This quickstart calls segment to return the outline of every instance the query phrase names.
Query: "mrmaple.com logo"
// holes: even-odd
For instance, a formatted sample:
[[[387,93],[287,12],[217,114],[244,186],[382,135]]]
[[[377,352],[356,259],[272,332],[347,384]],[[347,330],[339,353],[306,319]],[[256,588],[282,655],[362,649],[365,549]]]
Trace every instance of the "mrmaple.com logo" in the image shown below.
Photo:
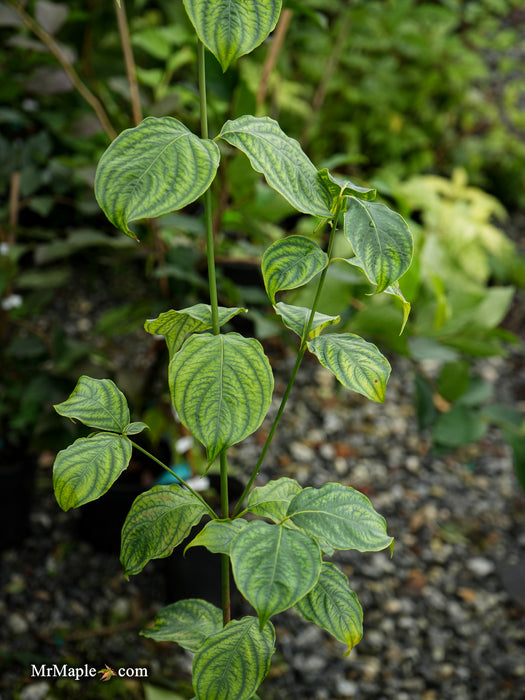
[[[148,678],[148,669],[143,667],[136,667],[120,668],[115,671],[111,667],[106,664],[104,668],[97,671],[96,667],[90,666],[87,663],[82,666],[70,666],[66,664],[40,664],[42,665],[31,664],[31,678],[70,678],[78,681],[83,679],[94,678],[99,676],[99,680],[108,681],[115,676],[121,678]]]

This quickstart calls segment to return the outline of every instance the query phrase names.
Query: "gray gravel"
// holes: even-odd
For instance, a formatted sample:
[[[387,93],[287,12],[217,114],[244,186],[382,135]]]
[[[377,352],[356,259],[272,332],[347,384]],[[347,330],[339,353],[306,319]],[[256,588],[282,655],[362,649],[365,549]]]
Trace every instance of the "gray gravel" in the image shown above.
[[[338,388],[331,375],[312,360],[302,368],[276,443],[268,455],[258,483],[280,475],[296,477],[304,487],[337,480],[362,490],[385,517],[396,543],[393,558],[386,552],[363,554],[347,551],[334,557],[347,575],[364,608],[365,638],[346,658],[343,645],[292,613],[275,617],[278,646],[272,670],[260,693],[262,700],[339,700],[344,698],[414,700],[525,699],[525,499],[516,482],[508,449],[497,430],[489,433],[479,445],[465,447],[453,456],[433,457],[427,438],[418,434],[412,404],[412,374],[407,362],[396,358],[384,405],[378,405]],[[162,562],[153,562],[129,582],[123,580],[117,555],[101,552],[74,536],[79,513],[60,513],[51,494],[50,467],[43,455],[29,536],[19,548],[2,552],[0,616],[0,699],[103,698],[100,681],[68,683],[29,678],[30,663],[64,663],[148,667],[151,681],[173,684],[182,697],[191,697],[179,683],[187,681],[192,657],[172,645],[157,645],[136,635],[166,600]],[[479,367],[511,401],[515,382],[505,374],[513,364],[491,359]],[[240,471],[258,455],[260,435],[232,449],[231,462]],[[138,685],[132,683],[111,697],[142,698]],[[281,360],[277,377],[285,377],[293,358]]]

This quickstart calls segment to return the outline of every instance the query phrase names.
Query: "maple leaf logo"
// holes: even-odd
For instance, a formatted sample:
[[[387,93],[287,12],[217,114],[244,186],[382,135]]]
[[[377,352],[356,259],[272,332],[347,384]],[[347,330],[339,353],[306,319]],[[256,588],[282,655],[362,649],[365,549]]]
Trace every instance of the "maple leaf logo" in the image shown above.
[[[98,671],[99,674],[102,674],[101,679],[103,681],[107,681],[111,679],[112,677],[116,675],[116,673],[106,664],[104,669]]]

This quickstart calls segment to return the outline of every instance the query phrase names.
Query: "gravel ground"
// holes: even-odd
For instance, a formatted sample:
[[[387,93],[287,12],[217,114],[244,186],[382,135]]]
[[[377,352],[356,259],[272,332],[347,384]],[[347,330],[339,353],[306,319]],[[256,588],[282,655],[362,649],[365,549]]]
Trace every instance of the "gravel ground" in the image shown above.
[[[395,537],[395,553],[338,553],[335,558],[348,577],[364,608],[364,640],[345,658],[343,645],[292,613],[276,616],[277,650],[270,674],[258,693],[262,700],[384,700],[522,700],[525,696],[525,495],[517,485],[508,448],[498,430],[491,430],[479,444],[466,446],[453,455],[434,455],[426,435],[418,434],[412,399],[413,373],[407,361],[391,357],[393,368],[384,405],[375,404],[337,386],[331,374],[312,360],[303,364],[280,429],[260,474],[259,484],[284,474],[313,487],[336,480],[362,490],[387,521],[389,533]],[[145,700],[163,700],[169,696],[152,695],[152,687],[171,689],[170,699],[192,698],[190,681],[191,656],[173,644],[159,644],[138,636],[160,607],[172,601],[174,584],[168,581],[166,560],[150,562],[142,573],[125,581],[118,560],[118,539],[108,526],[96,533],[91,519],[86,527],[81,511],[62,513],[53,498],[51,480],[52,456],[43,454],[40,458],[28,536],[17,547],[1,551],[0,588],[0,700]],[[494,385],[496,399],[525,409],[524,293],[520,294],[509,321],[523,341],[506,358],[483,360],[476,369]],[[67,663],[70,668],[147,668],[149,681],[84,679],[31,677],[32,668]],[[257,458],[267,424],[256,435],[231,450],[231,464],[241,472]],[[270,412],[275,411],[294,359],[286,356],[276,360],[276,399]],[[196,586],[211,577],[200,573]],[[239,605],[238,613],[250,612]]]
[[[350,392],[340,391],[329,373],[311,361],[302,368],[276,445],[270,450],[259,483],[278,475],[293,476],[303,485],[317,486],[335,479],[364,491],[387,520],[389,532],[396,540],[393,559],[387,553],[338,553],[337,558],[364,608],[365,637],[347,658],[342,645],[292,613],[274,618],[279,642],[273,668],[259,695],[265,700],[369,698],[405,700],[525,698],[525,499],[516,484],[508,448],[495,430],[478,445],[465,448],[455,456],[433,457],[428,442],[418,434],[412,404],[410,366],[396,358],[384,405],[375,405]],[[192,697],[186,690],[191,657],[173,644],[158,645],[136,635],[160,606],[170,601],[166,591],[163,562],[151,562],[141,574],[125,582],[115,553],[101,551],[78,538],[79,513],[61,513],[51,494],[50,467],[43,458],[39,473],[29,535],[19,547],[2,552],[0,616],[1,699],[46,700],[61,698],[143,698],[140,681],[110,682],[31,678],[31,664],[59,664],[148,668],[149,681],[176,689],[181,697]],[[484,361],[479,370],[512,400],[511,392],[524,390],[510,369],[524,360],[518,351],[507,361]],[[252,464],[263,432],[232,450],[233,465]],[[292,358],[283,359],[277,377],[286,376]]]

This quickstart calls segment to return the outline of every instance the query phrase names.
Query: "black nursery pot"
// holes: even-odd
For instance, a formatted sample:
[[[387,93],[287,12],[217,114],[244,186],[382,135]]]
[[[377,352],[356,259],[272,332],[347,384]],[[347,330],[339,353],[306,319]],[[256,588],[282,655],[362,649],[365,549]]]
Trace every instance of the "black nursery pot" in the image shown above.
[[[190,548],[184,557],[184,549],[187,545],[204,527],[211,518],[203,518],[199,525],[193,528],[188,538],[180,545],[176,549],[171,556],[163,560],[164,564],[166,595],[166,601],[170,603],[187,598],[202,598],[221,608],[221,554],[211,554],[206,548],[200,546]],[[229,477],[229,497],[230,503],[234,504],[242,494],[243,488],[242,483],[233,477]],[[220,486],[220,477],[216,475],[209,475],[210,485],[218,494]],[[232,576],[230,582],[233,607],[236,602],[236,591]],[[219,506],[218,501],[217,504],[211,503],[214,508]]]
[[[18,546],[28,534],[36,470],[36,459],[34,455],[21,454],[5,449],[0,449],[0,550]]]

